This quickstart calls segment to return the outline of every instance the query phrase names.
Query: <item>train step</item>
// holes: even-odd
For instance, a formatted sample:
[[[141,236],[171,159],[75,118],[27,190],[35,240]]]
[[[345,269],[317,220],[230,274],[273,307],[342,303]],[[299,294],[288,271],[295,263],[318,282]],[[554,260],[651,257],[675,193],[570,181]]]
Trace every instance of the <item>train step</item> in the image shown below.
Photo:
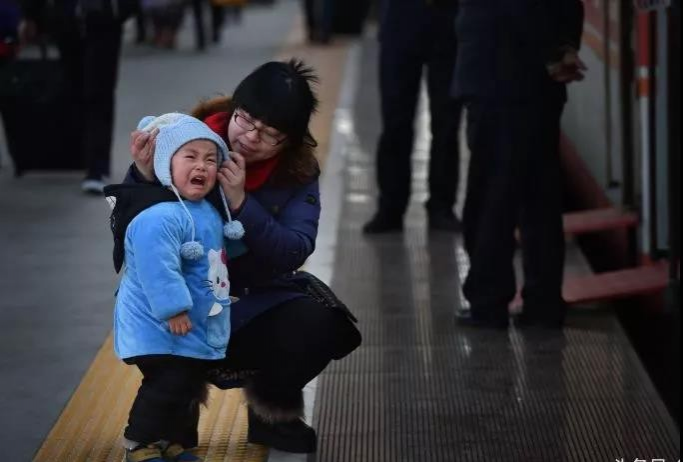
[[[636,213],[615,208],[602,208],[566,213],[563,216],[563,222],[565,234],[573,235],[577,235],[610,230],[634,228],[639,225],[639,218]]]
[[[583,275],[574,275],[566,277],[563,286],[563,298],[570,305],[579,305],[624,299],[635,296],[650,294],[664,291],[668,287],[669,277],[669,268],[664,262],[652,265],[607,272]],[[523,303],[520,290],[511,304],[511,311],[516,312],[520,310]]]
[[[563,289],[564,298],[570,304],[580,304],[621,299],[664,291],[668,284],[668,265],[661,263],[653,265],[644,266],[582,276],[569,277],[565,279]]]

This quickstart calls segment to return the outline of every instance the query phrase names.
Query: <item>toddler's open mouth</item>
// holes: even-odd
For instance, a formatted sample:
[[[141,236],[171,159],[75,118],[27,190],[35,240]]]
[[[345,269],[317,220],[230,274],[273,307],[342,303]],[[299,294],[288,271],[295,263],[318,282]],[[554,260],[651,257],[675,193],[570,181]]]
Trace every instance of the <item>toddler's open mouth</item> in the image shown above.
[[[199,186],[204,186],[206,183],[206,178],[201,176],[198,176],[191,178],[191,184]]]

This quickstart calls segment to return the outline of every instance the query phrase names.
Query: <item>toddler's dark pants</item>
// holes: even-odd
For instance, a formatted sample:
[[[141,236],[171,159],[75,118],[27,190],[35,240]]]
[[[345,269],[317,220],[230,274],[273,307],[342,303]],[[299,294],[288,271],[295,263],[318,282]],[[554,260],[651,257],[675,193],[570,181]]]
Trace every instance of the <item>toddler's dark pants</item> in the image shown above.
[[[130,411],[128,425],[124,433],[125,438],[139,443],[148,444],[163,440],[183,444],[184,435],[189,433],[196,434],[196,427],[199,416],[199,403],[205,398],[206,390],[205,377],[207,368],[214,362],[171,355],[148,355],[134,358],[125,362],[137,365],[144,376],[136,398]]]

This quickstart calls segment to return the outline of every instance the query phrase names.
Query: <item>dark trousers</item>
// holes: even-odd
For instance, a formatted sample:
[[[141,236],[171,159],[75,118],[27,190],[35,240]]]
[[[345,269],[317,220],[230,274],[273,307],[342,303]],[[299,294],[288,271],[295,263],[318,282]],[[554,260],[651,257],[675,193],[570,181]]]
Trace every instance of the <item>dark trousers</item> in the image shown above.
[[[260,371],[253,379],[255,387],[274,397],[281,396],[285,400],[300,393],[306,384],[318,376],[333,359],[341,359],[357,348],[361,341],[360,334],[354,325],[341,314],[330,309],[309,298],[302,297],[286,302],[279,306],[269,310],[232,334],[225,363],[228,368],[237,370],[246,369]]]
[[[211,15],[212,33],[212,37],[215,43],[220,36],[221,30],[225,22],[226,12],[225,7],[215,5],[211,5]]]
[[[309,39],[324,39],[329,38],[332,32],[333,4],[333,0],[304,0],[304,12]]]
[[[130,412],[128,424],[123,435],[128,439],[139,443],[148,444],[162,440],[187,445],[187,434],[196,435],[199,416],[199,405],[204,396],[206,388],[205,376],[207,368],[216,362],[167,355],[137,357],[132,362],[141,370],[143,377],[142,382]],[[189,447],[197,446],[195,441],[190,441]]]
[[[82,135],[82,143],[77,153],[85,160],[87,177],[97,179],[110,174],[110,161],[115,108],[115,90],[117,85],[121,43],[122,29],[120,21],[105,16],[93,15],[82,21],[70,18],[59,21],[59,30],[57,36],[58,47],[76,98],[81,108],[81,122],[79,130]]]
[[[284,303],[269,310],[251,321],[247,325],[232,333],[225,360],[221,361],[220,366],[236,371],[245,370],[258,370],[257,374],[250,379],[250,386],[266,397],[269,402],[283,401],[287,403],[296,401],[305,385],[320,374],[331,361],[343,358],[357,348],[361,342],[361,336],[356,327],[341,314],[331,310],[308,298],[299,298]],[[188,448],[197,445],[196,423],[195,430],[180,441]]]
[[[472,153],[464,215],[465,245],[470,258],[471,267],[464,286],[464,294],[471,304],[473,317],[485,320],[502,320],[508,318],[508,306],[515,296],[516,288],[513,260],[516,244],[514,233],[516,226],[520,229],[524,274],[524,309],[527,314],[549,320],[561,319],[564,315],[564,305],[561,298],[564,258],[564,241],[561,212],[561,178],[559,151],[559,132],[563,102],[548,99],[507,106],[493,103],[475,102],[468,104],[468,141]]]
[[[436,9],[428,13],[422,12],[414,17],[397,4],[396,9],[388,12],[382,24],[379,69],[382,124],[382,131],[378,145],[376,171],[379,190],[379,210],[387,215],[402,216],[406,211],[411,193],[412,159],[415,117],[422,77],[425,70],[429,103],[432,140],[430,149],[428,210],[451,209],[455,204],[459,175],[458,129],[460,124],[460,104],[450,98],[449,91],[454,70],[456,55],[456,45],[453,23],[455,12],[451,9]]]
[[[207,43],[207,39],[204,24],[204,1],[200,0],[192,0],[191,5],[195,26],[196,46],[198,50],[205,50]],[[221,36],[221,32],[225,22],[226,14],[226,7],[210,4],[211,22],[211,39],[213,43],[219,43]],[[238,18],[241,13],[241,7],[235,7],[233,14]]]

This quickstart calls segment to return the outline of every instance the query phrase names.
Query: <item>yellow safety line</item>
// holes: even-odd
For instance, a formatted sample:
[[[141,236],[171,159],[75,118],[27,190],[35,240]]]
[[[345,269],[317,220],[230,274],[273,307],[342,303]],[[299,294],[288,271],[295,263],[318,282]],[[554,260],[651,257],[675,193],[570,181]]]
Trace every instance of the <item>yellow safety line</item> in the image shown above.
[[[126,365],[114,356],[111,334],[109,335],[74,393],[34,458],[34,462],[120,462],[123,458],[121,439],[131,405],[137,391],[141,377],[136,367]],[[212,387],[207,408],[202,409],[199,426],[200,444],[196,453],[207,462],[264,462],[267,456],[267,448],[247,444],[247,418],[246,405],[241,390],[222,391]],[[319,160],[323,166],[327,157],[332,122],[341,86],[341,82],[349,46],[347,41],[339,40],[327,47],[312,47],[305,45],[301,18],[299,18],[277,59],[299,57],[314,67],[320,76],[321,84],[317,89],[321,103],[318,114],[312,120],[311,131],[319,143]]]

